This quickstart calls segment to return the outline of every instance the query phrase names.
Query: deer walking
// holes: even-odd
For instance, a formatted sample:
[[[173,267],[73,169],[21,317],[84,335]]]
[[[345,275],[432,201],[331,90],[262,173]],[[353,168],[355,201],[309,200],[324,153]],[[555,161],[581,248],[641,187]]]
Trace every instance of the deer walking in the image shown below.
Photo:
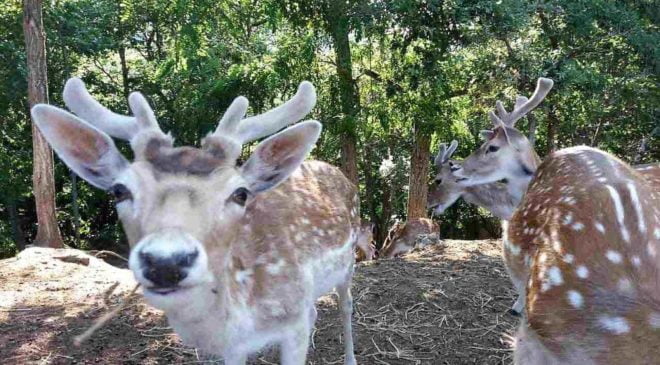
[[[143,287],[146,301],[164,311],[170,323],[185,342],[211,354],[223,355],[226,364],[245,364],[248,355],[270,344],[279,344],[282,365],[304,364],[311,333],[316,317],[315,299],[336,287],[344,330],[344,364],[355,364],[351,319],[352,313],[351,283],[356,243],[360,226],[359,203],[356,187],[335,167],[318,161],[303,162],[319,136],[322,125],[315,121],[300,122],[273,135],[277,131],[301,119],[312,109],[316,100],[315,90],[309,82],[301,83],[295,96],[284,104],[259,116],[244,118],[248,105],[247,99],[239,97],[229,106],[215,131],[202,140],[201,147],[173,147],[173,137],[162,132],[146,99],[140,93],[132,93],[128,100],[134,117],[115,114],[94,100],[78,78],[67,81],[64,92],[65,103],[78,117],[50,105],[37,105],[31,110],[34,121],[59,156],[73,171],[93,185],[114,194],[117,211],[131,245],[129,267]],[[129,141],[136,158],[131,164],[120,154],[110,136]],[[258,145],[245,163],[237,166],[242,144],[269,136]]]
[[[521,324],[516,337],[515,363],[520,364],[599,364],[654,363],[660,356],[660,349],[654,345],[660,342],[660,257],[660,191],[656,178],[660,165],[640,166],[637,171],[610,154],[588,147],[577,147],[561,150],[550,156],[539,166],[537,157],[526,138],[514,128],[514,123],[543,98],[552,85],[552,80],[541,79],[529,104],[522,103],[509,114],[498,102],[498,115],[490,113],[496,128],[485,133],[486,142],[463,162],[462,169],[455,173],[459,183],[465,185],[484,184],[505,179],[525,197],[508,224],[503,241],[506,266],[522,298],[526,300],[526,317]]]

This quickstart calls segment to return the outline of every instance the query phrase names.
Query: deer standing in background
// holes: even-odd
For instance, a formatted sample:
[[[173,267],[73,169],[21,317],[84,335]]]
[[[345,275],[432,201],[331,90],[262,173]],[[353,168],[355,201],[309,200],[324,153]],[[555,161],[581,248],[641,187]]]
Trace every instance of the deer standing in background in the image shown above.
[[[398,222],[391,228],[385,241],[378,255],[379,257],[390,258],[403,254],[415,248],[419,235],[436,235],[439,240],[439,227],[432,219],[424,218],[414,218],[404,222]]]
[[[316,317],[315,299],[334,288],[338,291],[343,324],[345,364],[355,364],[351,321],[352,303],[350,291],[356,243],[360,229],[359,203],[356,187],[335,167],[316,161],[303,162],[320,134],[321,124],[315,121],[301,122],[269,137],[257,145],[248,160],[240,167],[236,162],[243,144],[272,134],[304,117],[315,104],[316,96],[312,84],[303,81],[293,98],[281,106],[259,116],[243,119],[248,106],[247,99],[239,97],[231,104],[214,132],[203,139],[201,148],[173,147],[172,137],[162,132],[148,103],[140,93],[132,93],[128,100],[134,117],[116,115],[90,97],[81,80],[71,79],[66,83],[64,101],[79,117],[49,105],[37,105],[31,110],[34,121],[61,159],[75,172],[93,185],[114,194],[118,214],[131,245],[129,264],[149,303],[165,312],[171,325],[184,341],[208,353],[222,355],[226,364],[244,364],[248,355],[270,344],[279,344],[282,365],[304,364],[311,333]],[[110,136],[130,141],[136,159],[131,164],[119,153]]]
[[[538,167],[538,158],[524,136],[514,128],[513,123],[530,109],[525,104],[508,114],[498,102],[499,116],[491,112],[491,118],[497,127],[486,133],[487,141],[464,161],[462,169],[456,173],[460,184],[467,185],[491,183],[504,178],[515,187],[519,187],[524,199],[510,221],[504,236],[505,262],[516,287],[526,300],[526,315],[517,334],[515,356],[516,364],[603,364],[654,363],[660,355],[660,294],[660,190],[657,181],[660,165],[642,166],[636,170],[609,154],[589,147],[568,148],[552,154]],[[543,98],[552,85],[552,80],[540,79],[537,89],[530,101]]]
[[[438,173],[434,179],[434,183],[430,188],[427,207],[432,208],[435,214],[443,214],[445,210],[455,203],[461,197],[467,202],[484,208],[500,219],[509,219],[520,201],[511,196],[505,183],[500,182],[471,186],[464,186],[457,183],[453,172],[461,170],[461,162],[450,159],[459,143],[453,139],[448,149],[445,143],[440,144],[439,152],[434,161]]]

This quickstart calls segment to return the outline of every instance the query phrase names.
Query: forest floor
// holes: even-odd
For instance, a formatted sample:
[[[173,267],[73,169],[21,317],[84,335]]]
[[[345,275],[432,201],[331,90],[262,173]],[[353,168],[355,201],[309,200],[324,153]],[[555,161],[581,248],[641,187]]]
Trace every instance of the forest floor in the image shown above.
[[[515,295],[500,258],[500,242],[495,240],[469,241],[444,240],[439,244],[416,250],[400,258],[375,261],[357,264],[353,290],[355,304],[354,323],[357,362],[364,364],[511,364],[511,338],[518,320],[505,312],[513,302]],[[7,364],[171,364],[205,364],[220,363],[198,355],[195,350],[184,346],[172,332],[162,314],[149,306],[137,294],[123,311],[80,347],[73,346],[73,339],[91,325],[93,321],[119,302],[136,285],[129,270],[116,267],[80,251],[30,248],[14,258],[0,261],[0,359]],[[321,297],[318,303],[319,314],[308,359],[308,364],[341,364],[343,356],[341,329],[335,295]],[[277,352],[272,349],[252,357],[250,364],[278,364]]]

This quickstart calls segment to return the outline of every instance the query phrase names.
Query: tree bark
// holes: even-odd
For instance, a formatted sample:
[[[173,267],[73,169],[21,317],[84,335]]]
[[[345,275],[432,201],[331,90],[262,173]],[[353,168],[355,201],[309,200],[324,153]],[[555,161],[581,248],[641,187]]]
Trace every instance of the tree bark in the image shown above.
[[[8,197],[5,202],[9,216],[10,221],[12,229],[12,233],[14,237],[14,240],[19,251],[23,250],[25,247],[25,237],[24,233],[21,228],[15,199],[12,197]]]
[[[536,135],[537,123],[537,119],[533,116],[531,112],[527,114],[527,116],[529,128],[528,137],[528,139],[532,148],[535,148]]]
[[[409,192],[407,208],[407,219],[416,218],[427,218],[427,212],[428,177],[429,171],[430,149],[430,137],[426,131],[422,128],[420,124],[415,123],[414,128],[414,138],[411,157],[411,167],[409,181]]]
[[[123,24],[121,19],[122,11],[122,2],[118,0],[117,5],[117,33],[119,44],[118,50],[118,54],[120,59],[120,63],[122,75],[122,85],[124,96],[124,98],[128,98],[130,91],[129,78],[129,71],[126,60],[126,51],[124,43],[124,31]]]
[[[33,165],[33,185],[36,207],[38,226],[37,234],[34,242],[35,246],[50,247],[63,247],[63,243],[56,220],[53,154],[51,148],[33,122],[32,126],[34,167]],[[42,19],[42,0],[23,0],[23,7],[24,12],[23,23],[26,46],[28,73],[28,100],[30,108],[39,103],[48,103],[47,72],[46,64],[45,37]]]
[[[357,114],[359,106],[359,96],[358,89],[352,74],[352,61],[349,38],[349,19],[344,8],[345,3],[340,1],[332,1],[326,18],[333,43],[336,59],[336,70],[339,82],[340,106],[343,115],[341,137],[341,167],[347,178],[357,186],[358,182],[357,155],[357,143],[356,132]]]
[[[548,155],[552,153],[556,150],[555,137],[557,132],[556,129],[558,122],[555,113],[554,108],[551,108],[548,116],[547,137],[547,153]]]

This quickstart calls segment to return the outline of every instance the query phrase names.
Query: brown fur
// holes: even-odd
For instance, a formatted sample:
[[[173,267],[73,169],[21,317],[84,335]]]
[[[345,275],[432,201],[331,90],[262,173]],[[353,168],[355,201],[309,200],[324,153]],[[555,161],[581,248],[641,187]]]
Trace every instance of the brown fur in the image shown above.
[[[424,234],[439,233],[439,226],[429,218],[413,218],[404,223],[399,223],[392,227],[384,244],[379,253],[379,257],[393,257],[404,252],[397,252],[397,251],[407,247],[407,251],[413,248],[417,239],[418,235]]]

